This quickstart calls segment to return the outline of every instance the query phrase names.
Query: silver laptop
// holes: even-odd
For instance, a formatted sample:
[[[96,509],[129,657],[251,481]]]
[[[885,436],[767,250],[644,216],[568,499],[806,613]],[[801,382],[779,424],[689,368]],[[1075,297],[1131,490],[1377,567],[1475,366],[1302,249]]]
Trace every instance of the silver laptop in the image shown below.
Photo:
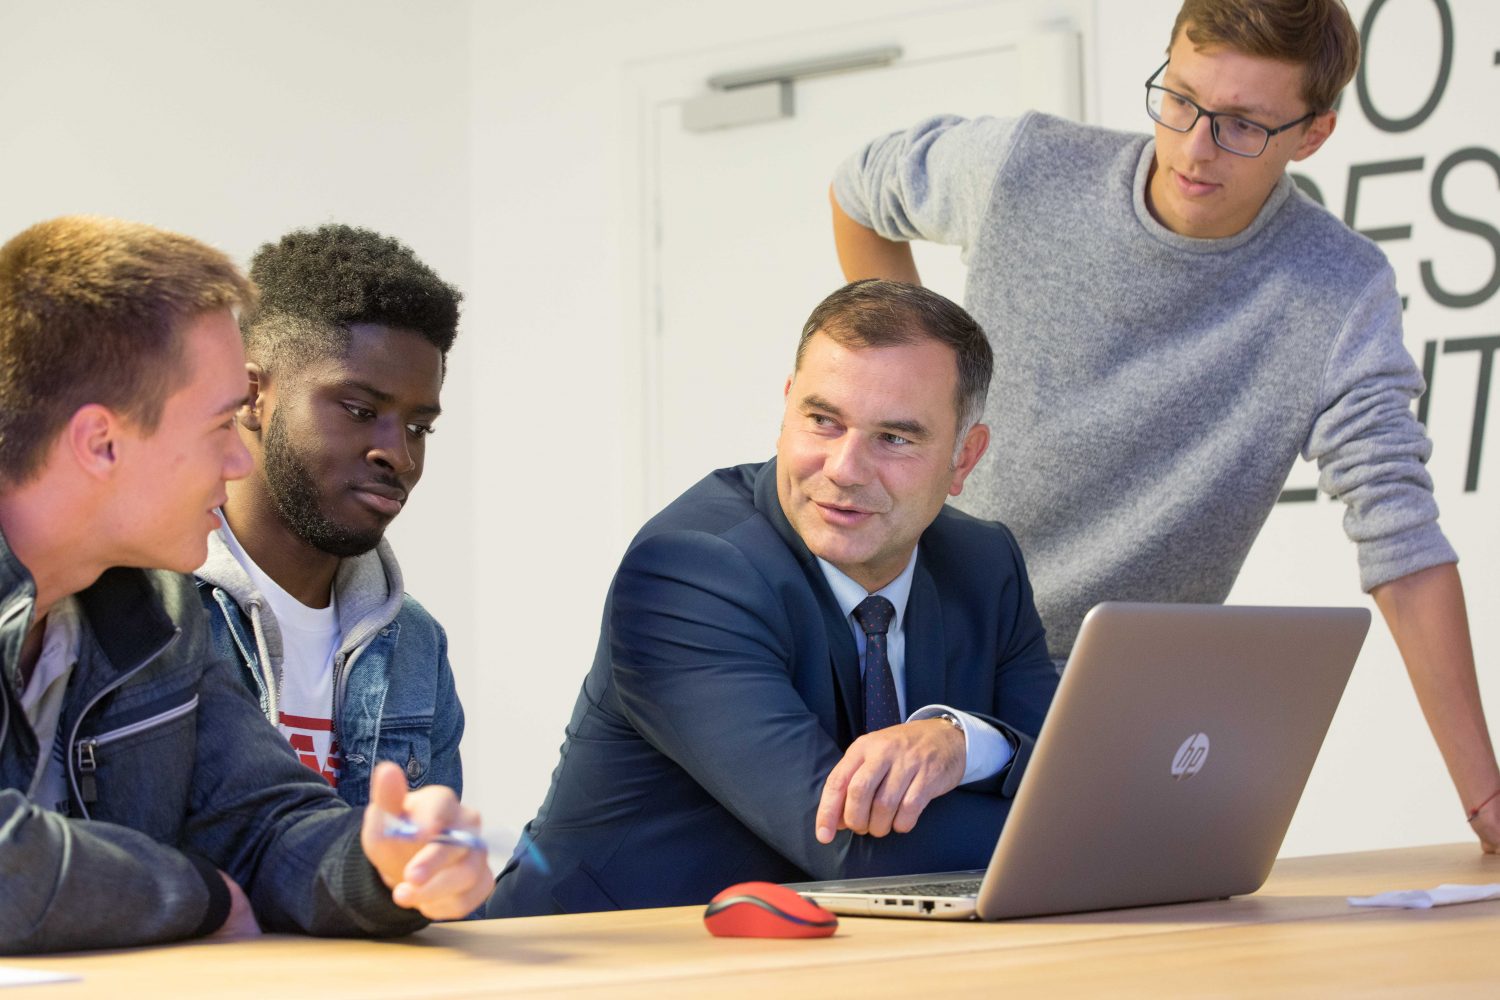
[[[941,919],[1000,919],[1220,898],[1254,892],[1267,877],[1367,632],[1371,616],[1366,609],[1105,603],[1093,608],[1084,623],[987,870],[792,885],[793,889],[835,913]]]

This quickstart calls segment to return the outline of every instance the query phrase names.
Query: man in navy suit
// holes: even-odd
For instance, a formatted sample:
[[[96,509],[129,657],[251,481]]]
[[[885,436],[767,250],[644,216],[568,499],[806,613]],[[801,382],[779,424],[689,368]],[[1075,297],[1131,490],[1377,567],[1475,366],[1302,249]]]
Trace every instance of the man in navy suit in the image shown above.
[[[1008,529],[946,507],[988,446],[989,430],[979,423],[993,364],[984,332],[959,306],[918,286],[866,280],[844,287],[817,306],[801,334],[774,461],[715,471],[653,518],[634,539],[611,586],[595,660],[581,690],[547,797],[486,906],[490,917],[701,903],[731,883],[748,880],[793,881],[974,868],[986,864],[1057,682],[1019,551]]]

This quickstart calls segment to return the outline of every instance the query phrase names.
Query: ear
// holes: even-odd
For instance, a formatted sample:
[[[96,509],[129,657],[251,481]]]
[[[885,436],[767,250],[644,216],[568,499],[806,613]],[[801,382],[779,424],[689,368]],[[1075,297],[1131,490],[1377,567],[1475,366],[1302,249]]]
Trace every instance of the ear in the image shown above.
[[[121,459],[120,442],[123,425],[120,417],[107,407],[99,404],[87,404],[75,412],[66,426],[63,435],[63,444],[85,474],[97,479],[107,479],[115,472]]]
[[[790,391],[795,377],[795,373],[788,375],[788,376],[784,385],[783,396],[784,402],[789,399]]]
[[[237,412],[237,420],[241,427],[251,432],[260,432],[262,425],[262,415],[265,402],[265,395],[269,380],[263,368],[257,362],[246,362],[247,386],[246,401]]]
[[[990,434],[988,426],[982,423],[973,425],[966,434],[953,469],[948,495],[958,496],[961,492],[965,481],[987,449]]]
[[[1292,161],[1301,161],[1317,152],[1333,133],[1337,119],[1337,111],[1330,110],[1317,116],[1310,122],[1301,142],[1292,157]]]

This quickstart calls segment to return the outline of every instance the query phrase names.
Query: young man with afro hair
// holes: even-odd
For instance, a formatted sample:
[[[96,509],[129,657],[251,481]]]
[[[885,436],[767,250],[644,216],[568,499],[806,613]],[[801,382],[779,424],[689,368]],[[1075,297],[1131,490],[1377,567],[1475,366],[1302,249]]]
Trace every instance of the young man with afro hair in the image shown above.
[[[301,759],[355,806],[368,800],[373,763],[391,759],[403,767],[410,787],[437,783],[461,792],[459,745],[463,723],[442,628],[404,589],[400,567],[382,533],[401,510],[422,475],[426,437],[433,431],[448,352],[455,339],[461,295],[397,240],[344,224],[292,232],[256,252],[250,274],[260,290],[259,306],[240,320],[249,382],[246,402],[238,414],[239,434],[255,460],[250,476],[229,485],[220,528],[210,536],[208,558],[196,574],[218,649],[242,665],[242,676]]]

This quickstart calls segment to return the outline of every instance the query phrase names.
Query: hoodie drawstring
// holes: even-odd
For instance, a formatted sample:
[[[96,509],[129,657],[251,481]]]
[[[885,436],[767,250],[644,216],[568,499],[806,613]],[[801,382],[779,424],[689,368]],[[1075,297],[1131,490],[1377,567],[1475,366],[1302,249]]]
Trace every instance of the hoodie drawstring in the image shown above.
[[[269,721],[274,725],[280,724],[278,676],[270,657],[260,614],[261,606],[259,601],[252,601],[249,605],[250,619],[263,681],[266,685]]]

